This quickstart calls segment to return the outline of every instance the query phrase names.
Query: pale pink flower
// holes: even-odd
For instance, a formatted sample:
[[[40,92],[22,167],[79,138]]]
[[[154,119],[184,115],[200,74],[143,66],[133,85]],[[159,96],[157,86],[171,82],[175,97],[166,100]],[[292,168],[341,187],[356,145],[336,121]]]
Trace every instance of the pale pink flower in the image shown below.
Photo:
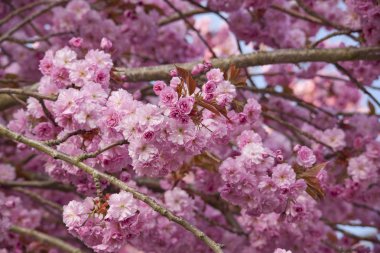
[[[119,192],[121,193],[116,194],[112,194],[108,200],[109,208],[105,217],[107,219],[114,219],[118,221],[122,221],[136,214],[137,208],[135,201],[132,194],[124,191]]]
[[[273,252],[276,253],[293,253],[290,251],[288,251],[284,249],[278,248]]]
[[[76,200],[70,201],[67,206],[66,204],[63,208],[63,221],[66,225],[67,227],[71,228],[81,226],[85,222],[93,207],[93,202],[91,198],[87,197],[84,201],[85,202],[74,201]]]
[[[296,178],[296,175],[291,166],[287,164],[280,164],[273,168],[273,170],[272,179],[278,187],[288,187],[295,182]]]
[[[160,93],[167,85],[166,86],[165,82],[161,81],[157,81],[155,82],[154,82],[153,86],[153,90],[156,95],[160,95]]]
[[[16,179],[16,172],[14,167],[8,164],[0,164],[0,180],[7,181],[11,181]]]
[[[165,87],[160,93],[160,101],[163,105],[168,106],[173,106],[178,100],[178,95],[176,91],[171,87]]]
[[[316,157],[311,149],[305,146],[301,146],[297,152],[297,163],[302,166],[307,167],[311,167],[316,161]]]
[[[177,77],[174,77],[171,79],[169,84],[171,88],[172,87],[174,89],[176,89],[179,84],[181,83],[181,79],[180,78],[176,76]]]
[[[69,72],[69,77],[71,82],[73,82],[75,86],[82,87],[86,82],[90,81],[92,76],[92,72],[88,63],[88,62],[81,60],[82,61],[77,61],[72,64],[70,69]]]
[[[192,110],[194,103],[194,98],[192,97],[183,97],[185,98],[180,98],[177,103],[176,106],[179,110],[181,113],[185,114],[189,114]]]
[[[242,155],[252,163],[255,164],[260,164],[263,160],[264,159],[263,156],[265,154],[265,150],[261,142],[257,143],[254,143],[252,142],[245,145],[242,150]]]
[[[63,67],[67,68],[70,67],[71,63],[72,63],[76,60],[77,56],[77,55],[74,51],[67,47],[65,47],[57,51],[56,52],[53,59],[54,66],[59,67]]]
[[[98,50],[91,50],[86,54],[85,59],[91,65],[95,66],[99,68],[104,68],[109,70],[112,68],[113,64],[110,54],[108,54],[102,51]]]
[[[347,169],[348,174],[352,177],[353,181],[358,182],[365,180],[372,179],[376,179],[377,177],[377,170],[378,170],[373,162],[368,158],[364,155],[359,155],[361,156],[355,157],[350,159],[349,162]]]
[[[101,49],[106,50],[108,50],[112,48],[112,42],[107,38],[103,37],[101,40],[101,41],[100,45]]]
[[[206,73],[206,76],[209,81],[214,81],[212,82],[218,83],[224,80],[223,72],[218,68],[214,68],[212,69]]]
[[[81,47],[83,42],[83,38],[79,37],[74,37],[69,40],[69,45],[73,46],[74,47],[79,48]]]
[[[202,90],[205,93],[213,93],[216,89],[217,86],[215,82],[213,81],[208,81],[203,85]]]
[[[345,139],[345,134],[343,130],[336,128],[332,128],[334,129],[328,129],[323,132],[320,137],[322,142],[330,146],[335,151],[341,150],[346,144]]]

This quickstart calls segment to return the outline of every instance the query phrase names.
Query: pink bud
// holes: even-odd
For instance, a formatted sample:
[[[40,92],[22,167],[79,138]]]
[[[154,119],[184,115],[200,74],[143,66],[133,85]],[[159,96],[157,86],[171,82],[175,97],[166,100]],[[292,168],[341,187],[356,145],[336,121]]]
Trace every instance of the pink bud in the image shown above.
[[[172,69],[171,71],[170,69],[170,76],[173,77],[177,77],[178,75],[178,73],[176,69]]]
[[[153,86],[153,90],[156,95],[159,95],[162,90],[168,85],[164,84],[166,83],[162,81],[157,81],[155,82],[154,82]]]
[[[301,147],[301,145],[297,144],[296,144],[293,149],[294,152],[297,152]]]
[[[73,47],[80,48],[83,42],[83,38],[77,37],[72,37],[69,41],[69,45]]]
[[[104,50],[108,50],[112,48],[112,42],[108,39],[104,37],[101,40],[100,47]]]
[[[283,155],[277,155],[276,158],[277,162],[283,162],[284,158],[283,159]]]
[[[212,64],[209,60],[205,60],[203,64],[204,66],[204,71],[208,71],[212,68]]]
[[[204,71],[204,65],[202,64],[198,64],[194,66],[191,72],[192,75],[198,75]]]

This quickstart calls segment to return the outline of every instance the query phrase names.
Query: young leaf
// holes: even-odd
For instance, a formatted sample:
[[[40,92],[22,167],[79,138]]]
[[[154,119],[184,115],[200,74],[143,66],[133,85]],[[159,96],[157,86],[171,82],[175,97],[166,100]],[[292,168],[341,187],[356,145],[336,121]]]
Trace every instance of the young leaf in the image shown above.
[[[241,70],[234,65],[231,65],[228,70],[224,73],[225,79],[229,80],[230,82],[236,86],[246,86],[246,79],[248,79],[240,74]]]
[[[189,94],[190,95],[191,95],[195,92],[196,86],[197,86],[195,81],[191,75],[190,72],[185,69],[181,68],[177,66],[176,67],[177,72],[182,79],[186,82],[188,88]]]
[[[317,177],[317,176],[322,169],[326,166],[327,162],[319,164],[318,164],[313,167],[312,168],[302,172],[301,173],[300,168],[298,168],[294,171],[298,174],[297,177],[298,178],[304,179],[307,184],[307,187],[306,192],[312,197],[316,200],[322,200],[325,194],[321,186]]]
[[[368,100],[367,104],[368,104],[369,111],[369,115],[375,115],[376,111],[375,106]]]
[[[222,115],[221,114],[214,106],[210,104],[203,100],[199,100],[198,99],[197,104],[200,106],[204,108],[209,110],[218,116]]]

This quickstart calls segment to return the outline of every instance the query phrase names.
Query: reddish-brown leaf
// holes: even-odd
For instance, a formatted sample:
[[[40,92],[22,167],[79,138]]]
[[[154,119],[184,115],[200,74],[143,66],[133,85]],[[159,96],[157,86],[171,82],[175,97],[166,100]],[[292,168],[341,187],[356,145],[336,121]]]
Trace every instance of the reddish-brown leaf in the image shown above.
[[[231,65],[224,73],[225,80],[226,79],[230,81],[230,82],[236,86],[246,86],[246,77],[241,75],[241,70],[234,65]]]
[[[221,114],[214,106],[203,100],[199,100],[198,99],[197,104],[200,106],[206,109],[207,109],[217,115],[220,116]]]
[[[369,111],[369,115],[375,115],[376,111],[375,106],[368,100],[367,104],[368,104]]]
[[[177,72],[182,79],[186,82],[188,88],[189,94],[190,95],[192,95],[195,91],[197,84],[196,86],[196,82],[191,75],[190,72],[185,69],[181,68],[177,66],[176,67]]]
[[[320,172],[327,164],[327,162],[319,164],[318,164],[313,167],[312,168],[302,172],[298,175],[298,178],[300,178],[304,179],[307,184],[307,187],[306,192],[312,197],[316,200],[322,200],[324,196],[325,195],[323,190],[317,177],[317,176]],[[295,170],[296,174],[298,170],[299,173],[299,168],[296,168]]]

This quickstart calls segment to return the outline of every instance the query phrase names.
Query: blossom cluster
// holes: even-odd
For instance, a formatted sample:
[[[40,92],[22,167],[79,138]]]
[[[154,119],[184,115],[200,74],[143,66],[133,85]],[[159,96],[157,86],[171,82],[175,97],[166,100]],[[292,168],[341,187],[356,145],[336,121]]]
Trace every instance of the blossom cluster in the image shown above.
[[[133,199],[132,194],[123,191],[117,194],[113,194],[106,196],[102,199],[88,197],[82,201],[71,201],[64,207],[63,216],[63,221],[66,225],[70,233],[82,240],[85,244],[93,249],[97,252],[115,252],[125,245],[127,240],[133,240],[144,228],[145,224],[149,224],[149,218],[152,212],[148,207]]]
[[[296,181],[296,174],[290,165],[285,163],[281,163],[279,157],[272,151],[264,147],[260,136],[256,133],[252,131],[244,131],[238,138],[238,143],[241,154],[233,158],[226,159],[219,168],[224,183],[220,191],[222,197],[232,203],[240,206],[246,210],[247,214],[258,216],[272,212],[281,213],[285,212],[289,201],[298,197],[306,188],[306,183],[301,179]]]

